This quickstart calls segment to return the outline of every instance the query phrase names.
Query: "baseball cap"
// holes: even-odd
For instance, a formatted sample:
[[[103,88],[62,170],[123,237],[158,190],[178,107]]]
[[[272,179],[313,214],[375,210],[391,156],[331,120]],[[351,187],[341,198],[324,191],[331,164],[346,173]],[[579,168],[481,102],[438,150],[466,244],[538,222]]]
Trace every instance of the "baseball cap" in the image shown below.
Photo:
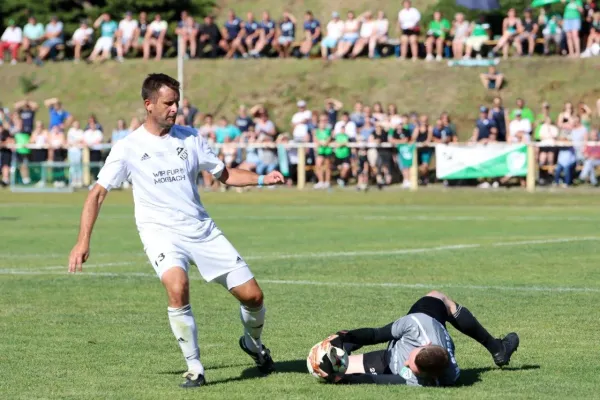
[[[479,109],[480,112],[482,113],[486,113],[488,112],[488,108],[484,106],[481,106]]]
[[[297,103],[297,107],[306,107],[306,102],[303,100],[299,100]]]
[[[335,10],[332,14],[332,18],[339,18],[340,16],[340,14],[336,11]]]

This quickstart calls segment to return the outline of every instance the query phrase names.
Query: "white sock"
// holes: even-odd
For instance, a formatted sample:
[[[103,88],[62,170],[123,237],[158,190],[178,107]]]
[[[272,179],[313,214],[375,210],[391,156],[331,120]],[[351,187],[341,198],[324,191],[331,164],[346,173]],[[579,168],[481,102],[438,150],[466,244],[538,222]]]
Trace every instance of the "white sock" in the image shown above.
[[[266,310],[264,304],[257,308],[250,308],[243,305],[241,307],[241,319],[244,326],[245,333],[244,335],[247,348],[251,351],[258,353],[262,348],[261,335],[263,328]]]
[[[168,307],[168,311],[169,321],[173,332],[179,344],[188,367],[188,371],[192,371],[204,375],[204,368],[200,360],[200,356],[197,338],[197,329],[194,317],[189,304],[179,308]]]

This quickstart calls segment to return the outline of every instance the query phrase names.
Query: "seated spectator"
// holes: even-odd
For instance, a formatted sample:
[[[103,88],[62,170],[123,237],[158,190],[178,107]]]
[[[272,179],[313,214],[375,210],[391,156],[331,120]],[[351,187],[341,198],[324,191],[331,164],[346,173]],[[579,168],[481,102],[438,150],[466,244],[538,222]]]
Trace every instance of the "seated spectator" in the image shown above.
[[[160,14],[156,14],[153,21],[148,26],[143,45],[143,59],[148,60],[150,56],[150,52],[154,47],[156,54],[155,59],[159,61],[162,57],[165,39],[168,27],[168,23],[166,21],[162,20]]]
[[[118,29],[116,33],[116,47],[118,56],[123,57],[128,54],[131,49],[138,49],[140,46],[139,40],[140,36],[140,28],[137,20],[133,19],[131,11],[127,11],[123,20],[119,21]]]
[[[276,40],[274,43],[274,48],[278,53],[280,58],[286,58],[290,56],[291,48],[292,44],[295,39],[295,35],[296,19],[290,12],[286,11],[283,14],[283,20],[279,23],[276,34]]]
[[[465,43],[465,53],[464,58],[467,59],[471,58],[472,54],[472,50],[478,53],[478,58],[482,57],[481,56],[481,52],[482,48],[486,41],[488,41],[490,37],[490,32],[491,32],[489,23],[487,23],[485,15],[480,15],[477,21],[472,22],[469,31],[469,36]]]
[[[358,34],[358,38],[355,42],[353,48],[351,44],[352,51],[350,55],[351,58],[355,58],[360,55],[368,44],[375,30],[375,22],[371,12],[367,11],[355,19],[357,20],[360,27]]]
[[[600,55],[600,11],[596,11],[593,15],[593,18],[591,22],[590,31],[587,42],[586,46],[586,50],[582,53],[581,57],[585,58],[587,57],[596,56]]]
[[[303,41],[300,47],[300,54],[304,57],[308,57],[312,49],[312,47],[320,41],[322,35],[320,23],[319,21],[315,19],[313,14],[310,10],[305,13],[304,23],[303,27],[305,36]]]
[[[242,23],[233,10],[229,10],[227,19],[225,22],[221,33],[222,39],[220,43],[220,47],[226,51],[225,58],[229,58],[233,57],[237,49],[237,43],[242,40]]]
[[[341,20],[338,12],[332,12],[332,19],[327,25],[327,34],[325,38],[321,41],[321,52],[322,58],[327,59],[329,56],[329,52],[335,53],[338,46],[338,42],[342,37],[344,33],[345,23]]]
[[[187,59],[188,56],[188,46],[189,48],[189,57],[194,58],[196,57],[197,44],[199,28],[199,24],[194,21],[193,17],[190,16],[187,11],[182,11],[180,15],[180,22],[179,20],[175,29],[175,34],[180,37],[182,49],[177,49],[184,54]]]
[[[489,142],[495,142],[497,135],[497,129],[495,123],[493,119],[489,117],[489,111],[486,106],[481,106],[479,110],[481,114],[476,122],[476,127],[475,127],[471,141],[474,142],[485,144]]]
[[[544,40],[544,55],[549,55],[550,53],[549,47],[551,42],[554,42],[555,48],[555,53],[559,53],[561,49],[562,37],[563,32],[560,25],[561,18],[560,15],[555,14],[548,15],[544,9],[542,9],[539,16],[538,21],[539,26],[543,26],[542,33]]]
[[[522,110],[516,110],[515,114],[515,118],[510,122],[508,131],[509,135],[506,142],[513,143],[528,143],[530,140],[530,134],[532,130],[531,122],[527,119],[522,118]]]
[[[591,185],[596,186],[598,185],[598,182],[596,173],[596,169],[600,164],[600,145],[589,145],[589,144],[584,147],[583,154],[585,158],[582,170],[579,176],[580,180],[584,181],[588,179]],[[598,141],[598,131],[593,131],[590,135],[590,141],[594,142]]]
[[[430,22],[427,33],[427,38],[425,43],[426,47],[426,60],[430,61],[434,59],[433,52],[434,45],[436,49],[436,60],[441,62],[443,52],[445,45],[445,39],[451,28],[448,20],[442,17],[441,12],[435,11],[433,15],[433,20]]]
[[[469,35],[470,26],[469,22],[465,20],[463,13],[457,13],[453,21],[451,30],[450,34],[452,37],[452,50],[454,59],[461,59],[464,54],[464,49],[465,43]]]
[[[523,26],[521,20],[517,17],[515,8],[508,9],[507,17],[503,21],[502,37],[498,41],[498,42],[490,52],[493,57],[502,48],[504,60],[508,58],[509,46],[512,42],[517,50],[518,55],[522,55],[522,49],[520,40],[517,40],[519,36],[519,32],[523,32]]]
[[[57,125],[63,130],[67,128],[70,124],[72,120],[71,114],[63,108],[62,104],[58,98],[51,98],[44,101],[44,105],[48,108],[49,112],[49,129],[51,129]]]
[[[569,56],[574,57],[580,57],[580,36],[581,26],[581,16],[583,12],[583,4],[582,0],[564,0],[565,6],[563,18],[563,29],[566,35],[568,51]]]
[[[8,26],[0,38],[0,64],[4,63],[4,55],[5,51],[10,50],[11,54],[11,64],[16,64],[17,62],[19,49],[23,40],[23,34],[21,28],[15,25],[15,21],[13,19],[9,19]]]
[[[225,52],[227,52],[229,48],[227,43],[223,38],[221,32],[215,23],[213,15],[207,15],[204,19],[204,23],[199,28],[199,57],[206,57],[214,59],[217,58],[219,49],[220,48]],[[210,45],[210,53],[205,52],[206,45]],[[196,55],[195,45],[194,43],[194,50],[190,52]],[[189,20],[192,17],[188,17]]]
[[[126,126],[125,120],[121,118],[117,121],[117,125],[116,127],[112,132],[111,138],[110,139],[110,143],[114,145],[117,142],[123,139],[128,136],[131,132],[130,131]]]
[[[403,8],[398,15],[398,25],[401,32],[401,59],[406,59],[409,45],[410,43],[411,54],[414,62],[418,59],[418,36],[420,32],[419,24],[421,19],[421,14],[416,8],[412,7],[412,4],[410,0],[403,0]]]
[[[535,48],[535,42],[538,33],[539,27],[537,23],[533,18],[531,9],[526,9],[524,12],[524,16],[518,38],[521,48],[523,43],[527,41],[528,55],[530,56],[534,54]]]
[[[143,48],[143,44],[148,30],[149,25],[148,20],[147,13],[143,11],[139,13],[138,25],[137,38],[137,45],[135,48],[136,50],[142,48]]]
[[[276,23],[270,18],[270,14],[265,10],[262,15],[262,19],[259,25],[259,34],[258,39],[254,48],[249,54],[254,57],[259,57],[267,46],[271,46],[276,32]]]
[[[24,27],[23,32],[23,41],[22,43],[27,62],[30,63],[32,62],[32,51],[38,48],[39,45],[43,42],[45,33],[44,27],[41,23],[37,22],[36,18],[32,16],[33,17],[29,17],[28,22]]]
[[[86,21],[82,20],[79,28],[74,31],[71,41],[71,45],[74,47],[74,62],[78,63],[81,58],[81,50],[86,47],[92,45],[93,28],[89,27]]]
[[[492,90],[500,90],[504,79],[504,75],[498,72],[495,66],[488,66],[488,72],[480,74],[480,80],[484,88]]]
[[[56,50],[57,46],[64,44],[64,40],[63,23],[58,20],[58,17],[52,16],[49,24],[46,25],[44,38],[46,39],[41,45],[37,61],[38,64],[48,56],[51,52]]]
[[[374,58],[376,53],[376,49],[377,45],[387,42],[388,38],[389,22],[385,15],[384,11],[379,11],[377,17],[374,23],[374,28],[371,36],[368,43],[368,52],[369,58]]]
[[[260,36],[260,25],[258,21],[256,21],[252,12],[247,12],[247,20],[241,23],[242,28],[240,34],[234,43],[234,46],[238,52],[239,51],[243,58],[249,57],[249,53],[253,52],[258,41]]]
[[[103,61],[110,59],[112,55],[112,51],[115,41],[115,36],[118,29],[117,23],[111,17],[108,13],[104,13],[97,18],[93,25],[96,29],[100,28],[100,36],[97,40],[93,50],[87,60],[93,63],[97,58],[100,54],[100,60]],[[124,57],[119,56],[118,61],[122,62]]]
[[[559,135],[559,131],[557,127],[553,124],[551,118],[548,116],[541,125],[539,131],[540,146],[539,149],[539,166],[550,165],[554,165],[554,145]]]

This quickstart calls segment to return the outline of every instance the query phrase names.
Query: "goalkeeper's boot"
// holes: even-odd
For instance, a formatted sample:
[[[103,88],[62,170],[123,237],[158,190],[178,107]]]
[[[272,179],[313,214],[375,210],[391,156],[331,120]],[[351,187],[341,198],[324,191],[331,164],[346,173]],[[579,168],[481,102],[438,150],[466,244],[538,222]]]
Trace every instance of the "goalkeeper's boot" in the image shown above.
[[[183,376],[186,380],[184,383],[180,384],[180,387],[185,388],[193,388],[202,386],[206,383],[205,379],[203,375],[196,372],[188,371],[183,374]]]
[[[501,349],[499,352],[492,354],[495,364],[499,367],[501,367],[509,364],[511,356],[517,349],[519,345],[519,338],[517,334],[513,332],[508,334],[504,338],[500,339],[501,343]]]
[[[270,355],[270,350],[263,345],[261,351],[258,353],[253,352],[247,348],[244,335],[239,339],[239,345],[243,351],[251,357],[255,362],[257,367],[262,374],[266,375],[271,373],[275,370],[274,366],[274,362]]]

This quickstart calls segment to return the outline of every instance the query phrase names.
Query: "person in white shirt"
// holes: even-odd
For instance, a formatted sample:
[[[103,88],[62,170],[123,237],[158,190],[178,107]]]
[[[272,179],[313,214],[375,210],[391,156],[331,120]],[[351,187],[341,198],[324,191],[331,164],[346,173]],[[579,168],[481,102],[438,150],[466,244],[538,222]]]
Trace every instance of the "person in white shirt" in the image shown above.
[[[388,40],[389,22],[385,15],[384,11],[378,11],[377,19],[374,23],[374,27],[373,32],[369,40],[368,48],[369,50],[368,54],[370,58],[374,58],[377,45],[383,43],[384,43]]]
[[[83,183],[82,176],[82,149],[84,145],[84,141],[83,139],[84,133],[82,129],[80,129],[79,121],[74,121],[71,126],[67,134],[68,154],[68,160],[70,164],[69,170],[70,184],[73,187],[77,188],[81,187]]]
[[[156,60],[160,60],[162,57],[164,42],[168,27],[168,23],[166,21],[162,20],[160,15],[156,14],[154,19],[148,26],[143,44],[143,60],[149,60],[151,48],[155,47],[156,55]]]
[[[81,56],[81,51],[84,46],[93,44],[92,43],[93,28],[89,27],[86,21],[82,21],[79,28],[73,33],[72,39],[72,43],[74,50],[74,61],[79,63]]]
[[[418,37],[420,30],[419,23],[421,19],[421,14],[417,9],[413,7],[410,0],[405,0],[403,3],[403,8],[398,15],[398,25],[399,29],[402,33],[401,38],[401,59],[406,59],[409,43],[411,50],[411,54],[414,62],[418,59]]]
[[[357,127],[355,122],[351,120],[348,112],[343,112],[341,121],[337,121],[334,127],[334,135],[343,131],[344,131],[349,138],[351,142],[355,142],[357,134]]]
[[[522,118],[522,114],[520,110],[516,110],[515,115],[515,119],[509,123],[509,142],[514,143],[518,143],[529,142],[530,138],[530,134],[532,130],[531,122],[527,119]]]
[[[118,54],[121,56],[127,55],[131,48],[136,49],[138,48],[138,38],[140,33],[138,21],[132,17],[132,12],[127,11],[123,20],[119,21],[118,29],[116,35],[116,46]]]
[[[321,42],[321,52],[322,58],[327,59],[329,55],[329,50],[331,53],[335,53],[339,41],[343,35],[344,31],[344,22],[340,18],[339,12],[332,12],[332,19],[327,25],[327,35]]]
[[[188,367],[182,387],[198,387],[205,383],[204,368],[200,360],[196,323],[189,302],[189,263],[194,262],[204,280],[217,282],[229,290],[241,304],[241,317],[245,332],[238,342],[242,350],[251,356],[262,373],[270,373],[275,369],[269,350],[260,342],[265,316],[262,292],[247,264],[210,217],[201,202],[196,183],[200,171],[208,171],[223,183],[230,186],[271,185],[283,183],[284,179],[280,172],[274,171],[265,176],[248,171],[226,167],[195,129],[174,124],[178,111],[180,82],[164,74],[151,74],[143,81],[142,94],[147,120],[135,131],[115,144],[99,174],[97,183],[92,187],[83,208],[78,239],[69,256],[69,272],[82,271],[82,266],[89,258],[92,229],[108,192],[127,180],[132,181],[136,224],[145,252],[168,294],[168,315],[171,327]]]
[[[351,50],[355,43],[359,40],[361,24],[362,14],[359,18],[355,18],[355,14],[350,10],[347,14],[347,19],[344,23],[343,35],[342,36],[336,52],[331,58],[336,58],[340,59],[344,57]]]
[[[360,28],[359,37],[352,49],[351,57],[355,58],[360,55],[368,44],[376,29],[375,22],[371,12],[367,11],[358,17],[357,19],[360,23]]]
[[[11,54],[11,64],[16,64],[17,62],[19,48],[21,45],[23,38],[23,34],[21,28],[15,25],[15,21],[11,19],[8,22],[8,26],[5,30],[0,39],[0,64],[3,64],[4,54],[5,50],[10,50]]]

